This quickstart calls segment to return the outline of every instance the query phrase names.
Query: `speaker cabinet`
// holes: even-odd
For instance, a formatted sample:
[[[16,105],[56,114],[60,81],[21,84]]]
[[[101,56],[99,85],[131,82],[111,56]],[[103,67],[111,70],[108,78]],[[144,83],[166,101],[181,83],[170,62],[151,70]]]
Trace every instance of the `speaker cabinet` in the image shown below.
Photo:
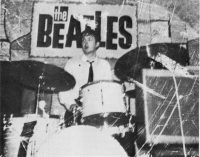
[[[182,145],[159,145],[155,147],[154,148],[151,152],[152,156],[155,157],[185,157],[185,154],[188,157],[199,157],[199,149],[198,145],[194,145],[186,146],[186,151],[184,154],[183,147]]]
[[[146,142],[155,144],[162,143],[172,144],[176,143],[179,144],[183,143],[188,144],[194,144],[198,143],[199,135],[199,72],[198,67],[187,67],[194,74],[192,78],[187,77],[177,76],[173,76],[173,74],[166,70],[157,70],[143,69],[143,83],[147,88],[142,89],[142,98],[139,102],[143,104],[143,108],[141,111],[141,104],[139,105],[140,107],[138,114],[144,115],[145,133]],[[165,97],[164,99],[158,95],[152,94],[151,90]],[[177,83],[177,88],[175,87]],[[144,114],[142,113],[144,110]]]

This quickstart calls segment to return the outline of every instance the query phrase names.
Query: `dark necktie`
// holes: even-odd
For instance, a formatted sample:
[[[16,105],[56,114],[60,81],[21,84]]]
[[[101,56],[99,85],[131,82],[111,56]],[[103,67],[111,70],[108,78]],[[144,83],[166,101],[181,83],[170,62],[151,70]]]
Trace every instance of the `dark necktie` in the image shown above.
[[[92,65],[94,61],[89,62],[91,61],[87,61],[90,63],[89,72],[88,79],[88,83],[91,82],[93,82],[93,69]]]

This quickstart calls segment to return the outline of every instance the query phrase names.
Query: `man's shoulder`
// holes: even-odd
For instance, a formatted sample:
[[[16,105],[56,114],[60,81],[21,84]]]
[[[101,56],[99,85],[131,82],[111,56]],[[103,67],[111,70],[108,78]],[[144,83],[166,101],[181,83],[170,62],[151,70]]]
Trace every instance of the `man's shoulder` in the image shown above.
[[[108,61],[107,60],[102,58],[98,58],[99,63],[107,65],[110,65]]]
[[[77,67],[79,67],[80,64],[82,64],[81,61],[82,63],[81,59],[77,58],[70,58],[65,65],[65,68],[64,69],[68,71],[69,71]]]
[[[73,57],[75,58],[70,58],[67,62],[66,64],[68,65],[71,64],[73,65],[78,64],[81,62],[81,59],[77,57]]]

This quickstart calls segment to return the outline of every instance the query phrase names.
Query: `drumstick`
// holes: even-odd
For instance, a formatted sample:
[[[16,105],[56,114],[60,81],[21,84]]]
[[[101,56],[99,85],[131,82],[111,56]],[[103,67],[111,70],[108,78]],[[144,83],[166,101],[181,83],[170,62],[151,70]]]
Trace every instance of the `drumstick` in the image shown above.
[[[167,98],[162,95],[156,92],[152,89],[149,88],[143,84],[142,84],[135,80],[131,78],[129,78],[129,81],[134,83],[139,87],[146,90],[148,92],[154,95],[163,99],[165,99]]]

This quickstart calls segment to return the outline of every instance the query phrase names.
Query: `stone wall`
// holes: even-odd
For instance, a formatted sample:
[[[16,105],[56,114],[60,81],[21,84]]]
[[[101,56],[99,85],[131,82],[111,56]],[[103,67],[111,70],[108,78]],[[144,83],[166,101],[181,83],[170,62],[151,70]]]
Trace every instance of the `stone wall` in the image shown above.
[[[1,50],[0,55],[0,60],[19,60],[34,59],[42,61],[47,61],[58,66],[63,67],[67,59],[68,58],[30,58],[29,55],[30,51],[31,37],[30,33],[31,31],[31,27],[33,7],[34,0],[19,0],[15,1],[11,0],[4,0],[1,4],[1,12],[0,29],[1,33],[0,38],[0,46]],[[138,32],[136,36],[138,42],[138,46],[154,43],[170,42],[185,43],[189,40],[194,39],[198,37],[198,33],[195,29],[191,28],[189,24],[180,20],[181,19],[172,13],[174,12],[170,12],[162,6],[156,4],[149,0],[145,0],[143,1],[137,1],[138,9],[138,18],[137,16],[138,24]],[[135,4],[137,2],[133,0],[124,1],[116,0],[105,1],[107,0],[86,0],[82,1],[78,0],[59,0],[55,1],[51,0],[36,0],[34,1],[49,2],[89,3],[108,4],[117,4],[123,6],[124,4],[129,5]]]

